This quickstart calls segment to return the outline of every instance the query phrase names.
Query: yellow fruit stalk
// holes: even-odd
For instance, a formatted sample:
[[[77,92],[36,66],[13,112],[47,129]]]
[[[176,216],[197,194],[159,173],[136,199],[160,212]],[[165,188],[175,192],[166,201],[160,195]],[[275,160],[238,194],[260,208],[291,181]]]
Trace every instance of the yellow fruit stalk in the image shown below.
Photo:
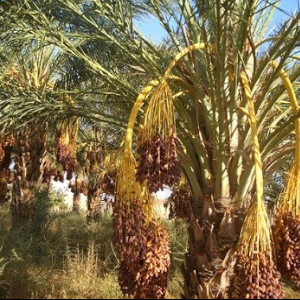
[[[300,255],[300,250],[298,246],[300,242],[300,171],[300,118],[297,117],[294,122],[295,126],[295,138],[296,142],[295,157],[295,162],[287,177],[285,185],[274,219],[273,231],[277,257],[278,266],[283,275],[290,279],[296,287],[300,288],[300,263],[299,259]],[[281,78],[289,96],[292,109],[295,116],[299,115],[300,108],[291,82],[286,72],[283,69],[278,72]],[[275,61],[270,64],[277,69],[279,66]]]
[[[252,98],[250,86],[246,73],[242,71],[241,77],[249,109],[249,120],[252,133],[253,145],[253,152],[256,174],[256,199],[249,210],[244,223],[237,248],[236,261],[234,272],[229,290],[229,297],[233,299],[282,299],[283,295],[283,288],[280,280],[281,276],[276,267],[273,257],[271,230],[270,222],[267,213],[264,202],[263,189],[264,191],[262,164],[257,129],[254,104]]]
[[[153,220],[152,200],[146,188],[136,181],[136,163],[132,151],[132,144],[133,132],[136,118],[143,103],[148,94],[158,82],[154,80],[145,88],[139,96],[133,109],[128,125],[125,141],[125,153],[117,169],[116,190],[115,196],[116,200],[113,217],[114,223],[114,239],[117,249],[120,262],[118,279],[123,294],[138,299],[161,299],[165,297],[167,285],[167,274],[170,263],[169,237],[165,229]]]
[[[155,192],[165,184],[174,184],[180,175],[177,152],[176,128],[173,103],[173,96],[167,81],[171,78],[170,74],[172,69],[181,58],[191,51],[205,48],[204,44],[196,44],[186,49],[177,55],[161,78],[150,82],[143,90],[138,97],[133,108],[128,124],[125,140],[125,148],[124,155],[117,172],[116,193],[116,201],[114,209],[114,236],[120,261],[119,276],[119,283],[124,294],[140,299],[161,299],[165,297],[167,285],[167,274],[170,263],[169,237],[166,231],[153,214],[151,192]],[[150,99],[145,115],[144,121],[140,128],[138,144],[138,158],[136,163],[132,150],[134,126],[139,112],[146,99]],[[148,165],[142,165],[144,161]]]

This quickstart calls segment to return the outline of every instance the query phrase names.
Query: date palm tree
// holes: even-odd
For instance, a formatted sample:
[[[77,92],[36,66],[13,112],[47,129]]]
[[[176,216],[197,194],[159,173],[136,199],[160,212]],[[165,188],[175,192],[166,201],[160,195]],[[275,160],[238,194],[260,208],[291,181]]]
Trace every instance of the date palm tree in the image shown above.
[[[89,2],[69,0],[40,1],[39,6],[28,0],[24,4],[18,25],[22,32],[11,32],[12,36],[18,35],[19,43],[37,39],[54,44],[66,53],[81,60],[87,68],[95,73],[102,84],[99,94],[106,104],[113,98],[118,104],[125,102],[132,107],[141,90],[135,82],[147,83],[154,79],[151,86],[154,91],[167,81],[174,98],[174,123],[176,127],[183,178],[178,187],[188,197],[181,197],[186,214],[185,218],[189,223],[189,247],[183,272],[185,280],[184,287],[184,298],[222,297],[228,284],[226,277],[229,259],[227,254],[237,243],[245,216],[255,197],[255,166],[253,162],[251,128],[246,115],[248,105],[240,75],[243,71],[249,82],[256,117],[264,179],[266,185],[289,159],[294,150],[294,121],[298,116],[293,114],[285,87],[279,76],[284,68],[293,83],[297,83],[300,73],[299,57],[296,52],[300,37],[299,26],[300,12],[288,17],[285,22],[272,28],[272,16],[282,1],[244,0],[233,1],[203,0],[187,1],[183,0],[171,1],[160,0],[136,1],[126,1],[94,0]],[[157,46],[142,35],[135,27],[134,9],[157,18],[169,36],[168,47]],[[72,110],[67,114],[80,114],[87,118],[104,121],[124,128],[129,114],[117,115],[109,109],[98,112],[96,103],[86,98],[78,97]],[[81,47],[88,41],[104,41],[120,51],[126,62],[122,68],[108,67],[103,61],[94,59]],[[82,26],[72,31],[60,22],[59,17],[46,8],[55,4],[81,22]],[[138,107],[138,117],[133,119],[135,139],[138,135],[139,125],[145,115],[145,106]],[[105,22],[100,24],[85,6],[92,5],[93,9]],[[34,103],[43,116],[47,116],[45,103]],[[166,77],[165,70],[177,53],[182,53],[173,61]],[[27,109],[26,118],[35,118],[36,114]],[[151,92],[145,101],[151,103]],[[10,108],[8,116],[15,116]],[[113,32],[108,31],[108,27],[114,28]]]
[[[41,187],[44,180],[44,173],[46,166],[48,123],[44,122],[37,118],[29,122],[20,122],[14,118],[5,121],[1,128],[5,134],[11,136],[12,142],[6,148],[10,146],[6,156],[4,169],[8,172],[8,167],[13,161],[14,169],[13,173],[14,175],[11,207],[12,217],[12,226],[17,227],[29,220],[33,213],[34,209],[35,189]],[[54,89],[55,77],[54,73],[57,67],[58,61],[53,47],[41,47],[36,43],[22,49],[22,53],[14,54],[2,67],[1,80],[0,84],[1,88],[1,100],[7,105],[16,98],[22,98],[29,105],[32,96],[38,101],[43,102],[47,98],[47,94]],[[4,106],[0,117],[5,119],[7,110]],[[14,106],[14,110],[19,114],[19,119],[23,113],[18,107]]]

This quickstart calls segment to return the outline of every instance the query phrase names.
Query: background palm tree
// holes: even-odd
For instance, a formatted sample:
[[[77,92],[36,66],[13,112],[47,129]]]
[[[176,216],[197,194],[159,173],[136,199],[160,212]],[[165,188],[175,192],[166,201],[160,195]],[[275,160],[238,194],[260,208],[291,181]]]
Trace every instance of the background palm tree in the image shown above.
[[[6,164],[14,163],[14,177],[11,210],[13,218],[13,227],[17,227],[29,220],[33,212],[34,194],[35,190],[41,186],[44,180],[44,173],[46,165],[46,145],[48,129],[48,123],[38,119],[27,122],[23,120],[24,124],[12,117],[2,128],[5,134],[10,134],[15,141],[11,148],[10,155],[6,160]],[[1,94],[7,103],[14,97],[18,98],[20,97],[28,103],[32,97],[41,102],[45,101],[47,94],[54,88],[55,78],[55,72],[58,61],[54,52],[56,48],[50,47],[45,47],[41,48],[38,44],[32,44],[31,46],[23,48],[22,53],[16,54],[14,60],[6,63],[3,67],[1,86]],[[23,111],[14,106],[14,110],[18,110],[19,118]],[[4,108],[1,113],[2,117],[6,115],[6,109]]]

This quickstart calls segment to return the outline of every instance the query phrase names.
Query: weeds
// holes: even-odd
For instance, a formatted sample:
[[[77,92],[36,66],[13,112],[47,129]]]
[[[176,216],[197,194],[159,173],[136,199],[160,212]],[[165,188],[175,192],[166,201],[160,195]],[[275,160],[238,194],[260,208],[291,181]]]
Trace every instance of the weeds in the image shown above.
[[[9,204],[0,207],[0,299],[119,299],[123,297],[119,288],[117,278],[117,271],[118,263],[112,241],[112,233],[111,217],[103,216],[98,223],[87,224],[85,216],[63,211],[59,213],[52,208],[59,203],[60,199],[55,199],[43,191],[37,198],[37,207],[32,223],[23,225],[15,231],[10,230],[11,221],[10,217]],[[171,239],[172,259],[172,265],[169,276],[167,299],[176,299],[181,298],[182,289],[181,285],[182,279],[180,271],[181,267],[184,262],[187,244],[186,224],[177,219],[165,222]],[[290,288],[288,282],[286,291],[290,298],[298,299],[298,294]]]
[[[9,204],[0,207],[0,299],[118,299],[122,298],[117,279],[117,269],[118,263],[112,243],[112,231],[111,220],[110,216],[105,216],[97,223],[87,225],[85,216],[72,213],[58,213],[53,211],[51,202],[57,204],[60,199],[50,199],[47,194],[43,193],[38,196],[37,202],[41,205],[36,209],[32,224],[27,224],[14,231],[10,231],[10,217]],[[186,226],[182,221],[175,219],[166,223],[171,240],[172,256],[172,267],[170,271],[167,299],[176,299],[181,298],[182,289],[181,285],[182,277],[180,272],[181,266],[184,262],[187,244]],[[299,299],[297,293],[288,287],[286,291],[290,298]]]
[[[84,216],[62,210],[58,211],[52,208],[60,205],[60,198],[56,199],[55,196],[43,191],[37,195],[37,206],[31,222],[22,226],[16,230],[10,231],[11,221],[10,217],[9,204],[0,207],[0,245],[4,245],[0,252],[0,299],[118,299],[122,297],[117,280],[117,272],[118,262],[112,242],[113,233],[110,216],[103,216],[99,222],[88,225]],[[184,258],[184,254],[186,250],[186,236],[181,233],[186,232],[185,225],[177,220],[166,222],[171,238],[173,267],[170,272],[168,299],[177,299],[180,295],[181,289],[180,285],[181,277],[179,270]]]

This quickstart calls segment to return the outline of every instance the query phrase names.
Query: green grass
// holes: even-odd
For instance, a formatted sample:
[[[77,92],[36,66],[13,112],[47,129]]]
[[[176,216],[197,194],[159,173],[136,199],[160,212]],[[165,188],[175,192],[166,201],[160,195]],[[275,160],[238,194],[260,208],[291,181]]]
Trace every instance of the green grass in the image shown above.
[[[71,213],[60,214],[50,213],[51,205],[47,207],[42,204],[36,212],[35,221],[31,224],[25,225],[15,231],[10,231],[10,215],[9,204],[0,207],[0,299],[121,299],[122,295],[117,282],[117,270],[118,262],[112,242],[113,233],[110,216],[104,216],[99,223],[88,225],[84,216]],[[170,271],[167,299],[180,299],[182,291],[181,283],[182,279],[180,268],[183,263],[187,244],[186,225],[176,219],[166,223],[171,239],[172,263]],[[300,293],[292,289],[289,283],[285,282],[286,299],[300,299]],[[45,194],[39,196],[39,201],[50,201]]]
[[[0,208],[0,299],[41,299],[60,298],[65,299],[84,298],[89,299],[113,297],[119,298],[120,294],[116,278],[117,261],[112,244],[112,237],[111,218],[103,217],[99,223],[90,225],[86,223],[85,217],[71,213],[59,214],[51,212],[51,205],[46,206],[42,203],[50,200],[43,194],[38,196],[41,203],[35,213],[34,220],[31,224],[25,225],[14,231],[10,231],[10,212],[8,204]],[[1,268],[5,263],[5,269]]]
[[[43,203],[48,201],[56,203],[58,199],[51,199],[43,193],[38,196],[38,206],[32,223],[25,225],[14,231],[10,231],[10,215],[9,204],[0,207],[0,299],[116,299],[123,298],[117,282],[117,270],[118,262],[112,240],[113,233],[110,216],[103,216],[98,223],[87,225],[85,217],[72,213],[65,213],[59,214],[51,212],[52,205],[47,205]],[[180,281],[181,277],[179,270],[183,260],[186,247],[185,225],[178,221],[166,222],[171,238],[171,247],[173,251],[168,294],[167,299],[177,299],[181,293]]]

